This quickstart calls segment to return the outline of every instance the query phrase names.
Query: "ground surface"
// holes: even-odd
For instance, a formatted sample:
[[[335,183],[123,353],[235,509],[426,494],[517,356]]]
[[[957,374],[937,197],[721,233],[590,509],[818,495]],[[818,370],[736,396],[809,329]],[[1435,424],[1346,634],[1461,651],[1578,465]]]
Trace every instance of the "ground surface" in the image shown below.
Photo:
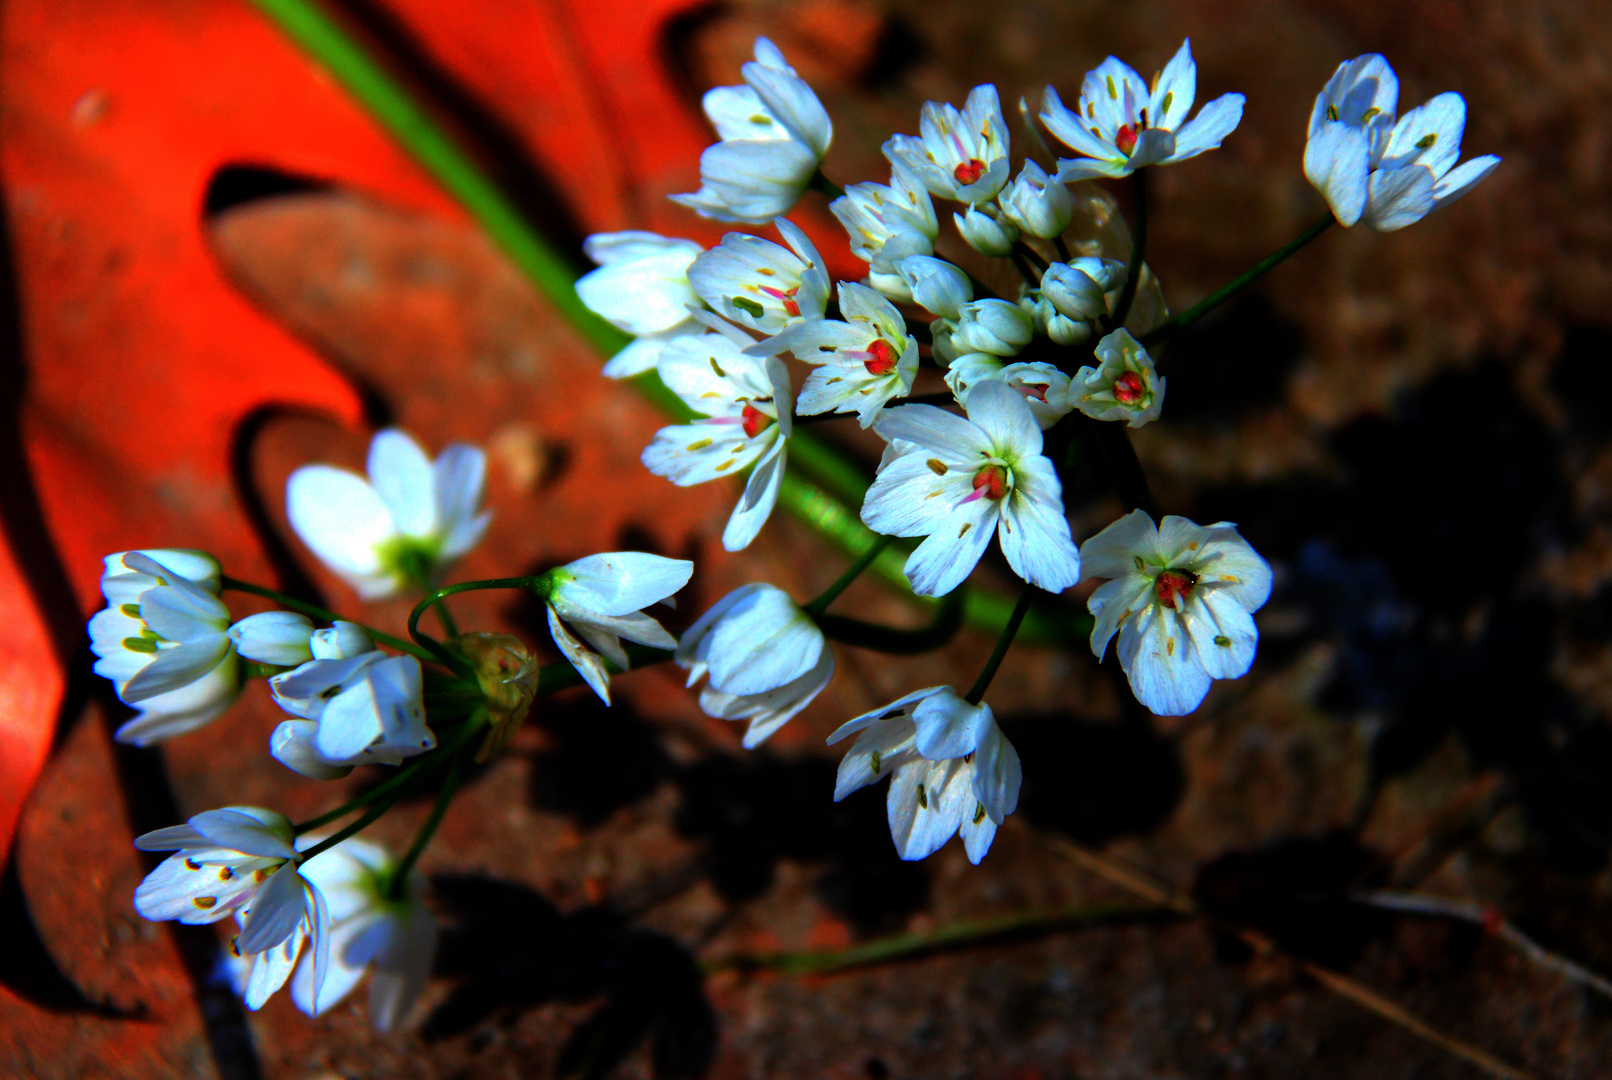
[[[1007,103],[1051,80],[1072,97],[1085,70],[1113,51],[1149,73],[1191,34],[1203,99],[1234,88],[1250,95],[1244,124],[1220,152],[1158,173],[1149,260],[1177,311],[1298,231],[1323,210],[1298,168],[1310,98],[1340,59],[1380,48],[1399,69],[1406,106],[1453,87],[1469,100],[1468,153],[1500,152],[1505,165],[1469,198],[1396,235],[1335,231],[1168,351],[1166,419],[1135,439],[1162,505],[1200,521],[1233,520],[1278,570],[1256,669],[1178,722],[1139,715],[1081,644],[1015,649],[991,696],[1027,767],[1024,801],[979,869],[953,844],[920,865],[890,852],[880,791],[830,803],[834,762],[822,739],[846,718],[920,685],[970,678],[989,641],[973,631],[923,661],[843,649],[836,683],[760,753],[748,752],[663,669],[619,678],[614,710],[575,690],[543,703],[507,754],[471,778],[423,861],[446,932],[438,970],[407,1032],[373,1035],[360,998],[309,1021],[283,997],[248,1018],[216,982],[213,935],[142,923],[128,901],[145,868],[129,837],[220,803],[262,803],[305,818],[339,802],[348,785],[299,781],[262,752],[278,713],[258,687],[213,727],[149,753],[114,749],[107,734],[121,707],[75,663],[55,747],[23,814],[1,895],[0,1074],[47,1078],[209,1076],[291,1078],[601,1075],[751,1077],[1472,1077],[1474,1068],[1314,984],[1293,956],[1341,970],[1440,1028],[1542,1077],[1589,1078],[1612,1072],[1612,1005],[1469,927],[1365,912],[1338,899],[1359,883],[1493,903],[1539,941],[1602,971],[1612,969],[1612,522],[1609,106],[1612,21],[1580,4],[1373,4],[745,3],[687,13],[640,36],[682,94],[666,123],[698,149],[694,91],[728,80],[756,33],[772,35],[821,91],[838,124],[831,176],[881,179],[877,144],[890,130],[915,130],[918,103],[996,80]],[[370,425],[396,421],[434,447],[461,438],[489,448],[495,525],[459,576],[500,576],[623,546],[694,558],[700,570],[671,623],[678,629],[732,587],[763,577],[807,597],[838,575],[844,560],[797,523],[777,519],[745,554],[720,551],[730,490],[672,488],[637,464],[659,414],[596,373],[598,362],[475,229],[428,193],[314,167],[234,172],[195,221],[209,266],[257,311],[251,333],[288,334],[348,395],[265,396],[245,421],[149,483],[134,450],[111,459],[93,435],[97,397],[66,394],[51,375],[104,341],[81,330],[124,281],[26,154],[51,143],[12,94],[7,191],[20,328],[21,422],[46,510],[38,535],[7,501],[9,536],[37,577],[52,550],[84,605],[97,567],[80,551],[169,542],[232,552],[258,576],[356,610],[357,601],[295,545],[279,496],[291,469],[313,459],[360,465]],[[350,6],[510,182],[545,178],[571,230],[689,226],[660,196],[694,184],[695,163],[614,149],[608,123],[575,152],[596,170],[619,150],[617,172],[576,176],[505,54],[521,45],[482,21],[428,23],[413,4]],[[1144,917],[1020,937],[828,977],[699,970],[700,962],[741,953],[825,948],[992,915],[1134,899],[1057,853],[1062,836],[1100,847],[1277,936],[1290,953],[1260,958],[1198,921]],[[459,606],[460,623],[546,639],[537,609],[485,592]],[[91,540],[62,525],[73,484],[116,490],[127,476],[132,495]],[[1093,470],[1072,515],[1079,538],[1112,520],[1117,507]],[[840,603],[871,619],[915,618],[887,589],[861,582]],[[12,10],[3,24],[9,56],[46,57],[40,19]],[[381,839],[402,846],[428,808],[418,802],[376,826]],[[50,440],[87,449],[79,471],[51,466]],[[118,387],[161,378],[125,352]],[[153,3],[154,35],[190,9]],[[378,625],[401,625],[401,602],[364,611]],[[174,417],[142,414],[153,445]],[[41,282],[67,279],[79,291],[58,302]]]

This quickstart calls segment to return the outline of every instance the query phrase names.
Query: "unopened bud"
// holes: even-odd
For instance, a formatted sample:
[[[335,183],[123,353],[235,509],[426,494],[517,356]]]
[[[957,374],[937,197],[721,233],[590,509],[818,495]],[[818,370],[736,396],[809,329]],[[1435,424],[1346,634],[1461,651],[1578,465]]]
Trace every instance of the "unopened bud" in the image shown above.
[[[1060,237],[1071,222],[1072,204],[1066,184],[1054,181],[1035,161],[1026,159],[1019,175],[999,196],[999,202],[1006,216],[1024,232],[1040,238]]]
[[[964,214],[953,214],[954,222],[960,235],[973,248],[983,254],[995,257],[1008,256],[1018,238],[1018,228],[1010,221],[1004,220],[1000,221],[981,211],[972,207]]]
[[[509,634],[475,632],[461,635],[452,645],[470,662],[483,695],[489,722],[489,730],[475,756],[477,762],[486,761],[500,751],[519,729],[527,716],[537,689],[538,671],[536,660],[519,638]]]
[[[967,275],[959,268],[944,260],[930,256],[917,255],[905,258],[897,264],[896,269],[909,288],[911,299],[927,310],[940,317],[954,319],[958,317],[961,306],[973,299],[972,287]]]

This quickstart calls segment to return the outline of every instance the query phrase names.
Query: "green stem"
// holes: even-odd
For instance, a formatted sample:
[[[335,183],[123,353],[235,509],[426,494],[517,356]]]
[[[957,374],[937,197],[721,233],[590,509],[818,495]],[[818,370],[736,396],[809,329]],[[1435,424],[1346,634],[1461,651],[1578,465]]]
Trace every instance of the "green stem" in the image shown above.
[[[804,607],[805,612],[814,618],[823,614],[830,605],[866,570],[891,542],[892,537],[880,536],[840,577],[816,598]]]
[[[381,801],[362,816],[306,851],[300,853],[299,862],[305,862],[327,851],[366,828],[388,812],[403,796],[405,792],[399,792]]]
[[[842,197],[845,193],[843,189],[828,179],[820,169],[814,174],[808,188],[821,192],[831,200]]]
[[[1026,583],[1011,615],[1002,631],[990,656],[975,682],[966,696],[968,703],[978,706],[1010,647],[1029,608],[1035,587]]]
[[[1249,269],[1183,313],[1171,318],[1141,337],[1140,342],[1145,346],[1151,346],[1181,328],[1190,325],[1248,286],[1322,234],[1335,220],[1330,211],[1286,245],[1266,257]]]
[[[932,931],[898,935],[837,950],[732,956],[702,964],[707,973],[724,970],[772,970],[790,974],[828,973],[913,958],[946,949],[964,948],[1019,934],[1054,931],[1064,928],[1107,925],[1130,920],[1179,917],[1172,910],[1161,906],[1139,906],[1130,902],[1073,906],[1059,909],[1015,913],[959,922]]]
[[[895,655],[917,655],[933,651],[949,642],[963,623],[968,592],[966,586],[961,586],[938,603],[933,619],[925,626],[912,629],[898,629],[843,616],[824,614],[816,615],[816,622],[827,637],[842,643]]]
[[[1060,260],[1066,262],[1070,261],[1071,257],[1071,253],[1069,247],[1061,235],[1053,239],[1054,245]]]
[[[392,777],[339,807],[293,827],[293,834],[300,835],[334,821],[401,788],[400,796],[408,794],[414,782],[432,772],[461,747],[483,726],[477,717],[471,717],[438,752],[425,755],[400,770]]]
[[[1049,266],[1048,261],[1026,243],[1019,239],[1013,246],[1013,251],[1028,262],[1039,271],[1044,272]]]
[[[450,765],[429,815],[418,831],[410,847],[393,870],[387,891],[390,898],[397,899],[402,897],[408,874],[428,844],[442,820],[455,793],[461,775],[462,761],[456,756]]]
[[[1083,419],[1088,427],[1095,426],[1097,442],[1109,476],[1120,499],[1127,509],[1143,509],[1157,522],[1159,518],[1159,511],[1126,428],[1118,422]]]
[[[273,601],[288,609],[324,622],[347,621],[359,626],[374,640],[402,652],[408,653],[424,660],[436,660],[435,656],[415,644],[358,623],[318,606],[301,601],[271,589],[223,575],[220,582],[223,588],[259,596]]]
[[[1135,206],[1133,230],[1133,247],[1125,281],[1113,313],[1105,322],[1108,331],[1124,326],[1137,291],[1144,262],[1148,223],[1147,210],[1147,167],[1133,171]]]
[[[435,658],[461,674],[474,675],[462,659],[451,652],[442,644],[419,629],[419,622],[427,610],[437,606],[439,613],[445,610],[441,603],[445,597],[464,592],[493,589],[534,589],[543,581],[540,575],[485,580],[455,584],[437,589],[420,600],[411,611],[407,625],[410,636],[435,654]],[[452,627],[452,619],[444,619],[444,627]]]
[[[439,598],[433,606],[446,637],[450,640],[459,637],[459,631],[456,622],[453,617],[445,602]]]

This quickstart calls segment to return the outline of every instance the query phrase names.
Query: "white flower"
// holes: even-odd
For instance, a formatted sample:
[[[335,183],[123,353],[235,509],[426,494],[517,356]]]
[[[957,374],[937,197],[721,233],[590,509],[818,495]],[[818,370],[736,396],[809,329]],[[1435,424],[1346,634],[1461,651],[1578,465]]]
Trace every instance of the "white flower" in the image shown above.
[[[1442,93],[1394,122],[1398,90],[1397,76],[1381,54],[1367,54],[1341,64],[1316,99],[1311,116],[1304,159],[1305,175],[1326,199],[1339,223],[1349,227],[1360,221],[1379,231],[1392,231],[1421,220],[1429,211],[1466,193],[1500,163],[1496,155],[1486,155],[1457,166],[1467,109],[1460,93]]]
[[[1245,99],[1241,93],[1226,94],[1204,106],[1192,121],[1185,120],[1196,96],[1196,65],[1191,56],[1190,42],[1186,40],[1150,88],[1136,71],[1112,55],[1085,76],[1077,111],[1064,107],[1055,89],[1047,86],[1040,115],[1050,133],[1083,157],[1060,160],[1056,179],[1066,182],[1097,177],[1122,177],[1143,166],[1181,162],[1218,147],[1240,122]]]
[[[952,345],[958,353],[983,352],[998,356],[1015,355],[1034,338],[1034,322],[1032,316],[1017,305],[1003,300],[991,298],[973,301],[961,305],[956,328],[951,333]]]
[[[994,214],[970,206],[964,214],[953,213],[953,221],[960,235],[971,247],[983,254],[995,257],[1005,257],[1010,254],[1018,238],[1018,230],[1011,220],[1000,216],[999,210]]]
[[[1074,408],[1071,378],[1052,364],[1042,362],[1008,364],[1002,367],[997,375],[1000,380],[1020,393],[1043,431],[1049,429]]]
[[[742,74],[747,86],[716,87],[705,94],[702,107],[722,140],[700,154],[701,186],[699,192],[671,196],[672,200],[712,219],[760,224],[789,211],[811,182],[832,141],[832,123],[817,97],[769,40],[762,36],[755,41],[755,61],[743,65]]]
[[[966,273],[954,265],[941,259],[929,256],[909,256],[896,265],[897,274],[901,277],[912,300],[930,312],[945,319],[954,320],[959,317],[962,305],[973,299],[972,285]]]
[[[1100,367],[1084,366],[1077,371],[1070,392],[1074,406],[1084,414],[1096,420],[1123,420],[1134,429],[1157,419],[1162,409],[1166,380],[1158,375],[1150,355],[1127,330],[1121,328],[1102,338],[1094,351]]]
[[[825,319],[799,323],[745,351],[750,354],[775,355],[789,350],[800,361],[817,366],[803,385],[795,412],[809,416],[827,412],[856,413],[863,428],[867,428],[892,397],[909,394],[919,363],[917,341],[907,335],[904,317],[890,302],[869,287],[849,282],[839,283],[839,306],[847,321]]]
[[[401,895],[394,898],[389,891],[396,863],[380,845],[353,836],[306,863],[302,873],[323,893],[328,911],[329,972],[316,994],[313,956],[304,956],[296,968],[291,987],[294,1004],[307,1015],[318,1016],[344,999],[373,966],[368,1009],[375,1030],[389,1032],[403,1020],[425,984],[438,945],[438,927],[423,901],[425,881],[411,869]]]
[[[434,463],[411,437],[397,429],[385,429],[373,437],[368,458],[369,481],[352,472],[325,465],[304,466],[293,473],[287,486],[287,511],[292,526],[304,543],[334,572],[369,600],[393,596],[407,587],[432,588],[446,566],[476,545],[490,519],[490,513],[478,513],[485,473],[485,457],[481,449],[461,443],[450,444]]]
[[[188,824],[156,830],[136,838],[135,846],[142,851],[176,851],[147,875],[135,891],[134,905],[141,916],[154,921],[176,920],[189,924],[208,924],[224,918],[245,906],[265,883],[294,856],[292,823],[281,814],[256,807],[237,806],[203,812],[190,818]]]
[[[764,334],[774,334],[800,319],[822,319],[828,299],[829,282],[819,254],[805,233],[788,220],[779,217],[774,223],[790,248],[748,234],[728,233],[719,246],[700,254],[689,268],[689,279],[696,293],[715,311],[738,324]]]
[[[742,744],[753,750],[816,697],[835,671],[833,657],[817,624],[781,590],[768,584],[756,583],[739,588],[719,601],[687,630],[678,645],[674,660],[689,672],[688,685],[693,686],[701,677],[710,676],[700,696],[700,706],[707,714],[721,719],[750,721]]]
[[[607,658],[623,671],[630,666],[620,637],[661,649],[675,649],[677,642],[659,623],[641,610],[671,597],[686,585],[693,572],[693,562],[637,552],[617,552],[589,556],[548,572],[547,617],[553,639],[568,661],[606,704],[610,704]]]
[[[723,546],[730,551],[742,550],[756,537],[776,502],[787,462],[787,443],[792,427],[792,402],[788,373],[781,359],[748,357],[742,350],[753,342],[731,326],[729,331],[679,339],[667,346],[658,367],[661,380],[690,407],[709,418],[661,429],[641,455],[645,467],[683,487],[734,474],[753,464],[744,492],[723,533]]]
[[[321,641],[316,634],[312,647],[315,659],[269,680],[271,695],[280,707],[297,719],[282,722],[271,735],[271,755],[300,774],[319,780],[344,777],[357,764],[395,764],[433,748],[437,742],[424,717],[420,662],[412,656],[390,656],[375,649],[367,637],[350,624],[337,624]]]
[[[1002,191],[998,199],[1001,209],[1008,219],[1025,233],[1041,238],[1057,238],[1068,228],[1072,215],[1072,201],[1066,186],[1050,177],[1035,160],[1026,159],[1017,178]]]
[[[830,208],[847,232],[852,252],[870,265],[870,283],[879,291],[898,300],[912,299],[909,292],[904,294],[902,278],[896,272],[896,264],[906,257],[931,254],[938,231],[938,223],[930,196],[920,181],[910,169],[898,164],[892,167],[891,182],[887,185],[868,182],[850,185],[843,196],[831,201]]]
[[[602,370],[608,378],[628,378],[653,369],[667,338],[704,331],[689,310],[700,302],[688,280],[688,267],[703,248],[691,240],[664,237],[650,232],[630,231],[588,236],[583,251],[600,266],[577,281],[576,290],[584,305],[619,329],[638,339],[617,353]]]
[[[282,611],[270,611],[247,617],[231,625],[226,633],[241,656],[266,664],[285,667],[303,664],[313,657],[310,647],[314,631],[312,622],[305,615]]]
[[[1051,462],[1042,454],[1042,433],[1025,399],[1012,388],[994,380],[976,384],[968,394],[966,419],[932,406],[908,405],[885,411],[874,429],[891,444],[861,510],[862,521],[875,531],[902,537],[927,536],[907,560],[905,570],[915,592],[932,596],[947,594],[969,575],[995,531],[1009,565],[1023,579],[1047,591],[1060,592],[1078,580],[1080,562],[1063,510],[1061,485]]]
[[[1009,140],[996,88],[988,83],[973,88],[961,112],[950,104],[929,101],[921,109],[920,136],[894,135],[882,146],[885,157],[893,164],[901,164],[912,170],[933,195],[974,205],[994,198],[1008,180],[1010,165],[1008,157]]]
[[[117,729],[117,740],[143,746],[196,729],[223,713],[240,696],[241,676],[236,652],[228,633],[229,613],[217,597],[221,573],[218,563],[203,552],[171,549],[120,552],[105,557],[101,586],[108,606],[90,618],[88,631],[97,660],[93,672],[112,681],[120,699],[138,709],[138,715]]]
[[[959,404],[964,404],[970,389],[975,383],[998,379],[1004,366],[1001,358],[988,353],[975,352],[953,357],[948,363],[944,379]]]
[[[970,861],[977,866],[988,850],[1002,821],[1016,809],[1023,770],[1016,750],[1002,734],[987,704],[971,705],[945,686],[922,689],[846,723],[828,738],[829,745],[860,732],[838,769],[835,802],[891,772],[892,780],[887,799],[888,820],[899,856],[905,860],[924,859],[961,831]]]
[[[1199,707],[1213,679],[1237,678],[1249,671],[1259,636],[1251,615],[1268,600],[1272,583],[1271,569],[1229,522],[1203,527],[1179,516],[1166,516],[1158,530],[1146,512],[1136,509],[1081,545],[1086,578],[1109,578],[1087,601],[1095,621],[1090,644],[1100,660],[1115,632],[1119,633],[1118,656],[1138,701],[1158,715],[1184,715]]]

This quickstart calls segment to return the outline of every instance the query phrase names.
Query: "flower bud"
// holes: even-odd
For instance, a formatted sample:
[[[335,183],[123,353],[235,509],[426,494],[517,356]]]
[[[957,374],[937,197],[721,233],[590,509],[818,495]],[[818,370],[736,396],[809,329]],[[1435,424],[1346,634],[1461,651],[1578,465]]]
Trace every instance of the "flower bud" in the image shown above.
[[[1042,430],[1047,430],[1075,407],[1070,395],[1071,377],[1050,364],[1043,362],[1011,364],[1001,368],[996,377],[1021,392]]]
[[[1026,159],[1019,175],[999,196],[999,202],[1006,217],[1022,231],[1033,236],[1050,239],[1061,235],[1070,223],[1072,212],[1071,198],[1065,185],[1052,179],[1035,161]]]
[[[911,299],[927,310],[943,318],[957,319],[961,306],[972,299],[972,287],[967,275],[959,268],[941,259],[930,256],[914,255],[901,260],[895,268],[910,290]]]
[[[960,235],[974,249],[988,256],[1003,257],[1008,255],[1018,238],[1018,230],[1011,221],[999,221],[984,212],[972,207],[964,214],[953,214],[954,222]]]
[[[452,644],[471,664],[485,699],[489,722],[489,730],[475,756],[477,762],[484,762],[500,751],[520,728],[528,713],[537,689],[538,671],[536,660],[519,638],[509,634],[475,632],[462,635]]]
[[[975,384],[998,377],[1002,369],[1002,361],[996,356],[981,351],[957,356],[948,369],[944,380],[960,403],[965,399],[969,391]]]
[[[1116,261],[1096,258],[1082,257],[1066,263],[1055,263],[1048,268],[1042,279],[1042,293],[1060,313],[1074,320],[1098,319],[1107,314],[1106,294],[1119,286],[1124,280],[1124,266]]]
[[[958,357],[958,351],[952,337],[957,327],[955,319],[939,318],[930,323],[932,355],[937,365],[944,369]]]
[[[1033,339],[1034,321],[1031,315],[1013,303],[997,299],[985,299],[961,305],[959,316],[959,324],[953,336],[958,353],[983,352],[999,356],[1014,355]]]

